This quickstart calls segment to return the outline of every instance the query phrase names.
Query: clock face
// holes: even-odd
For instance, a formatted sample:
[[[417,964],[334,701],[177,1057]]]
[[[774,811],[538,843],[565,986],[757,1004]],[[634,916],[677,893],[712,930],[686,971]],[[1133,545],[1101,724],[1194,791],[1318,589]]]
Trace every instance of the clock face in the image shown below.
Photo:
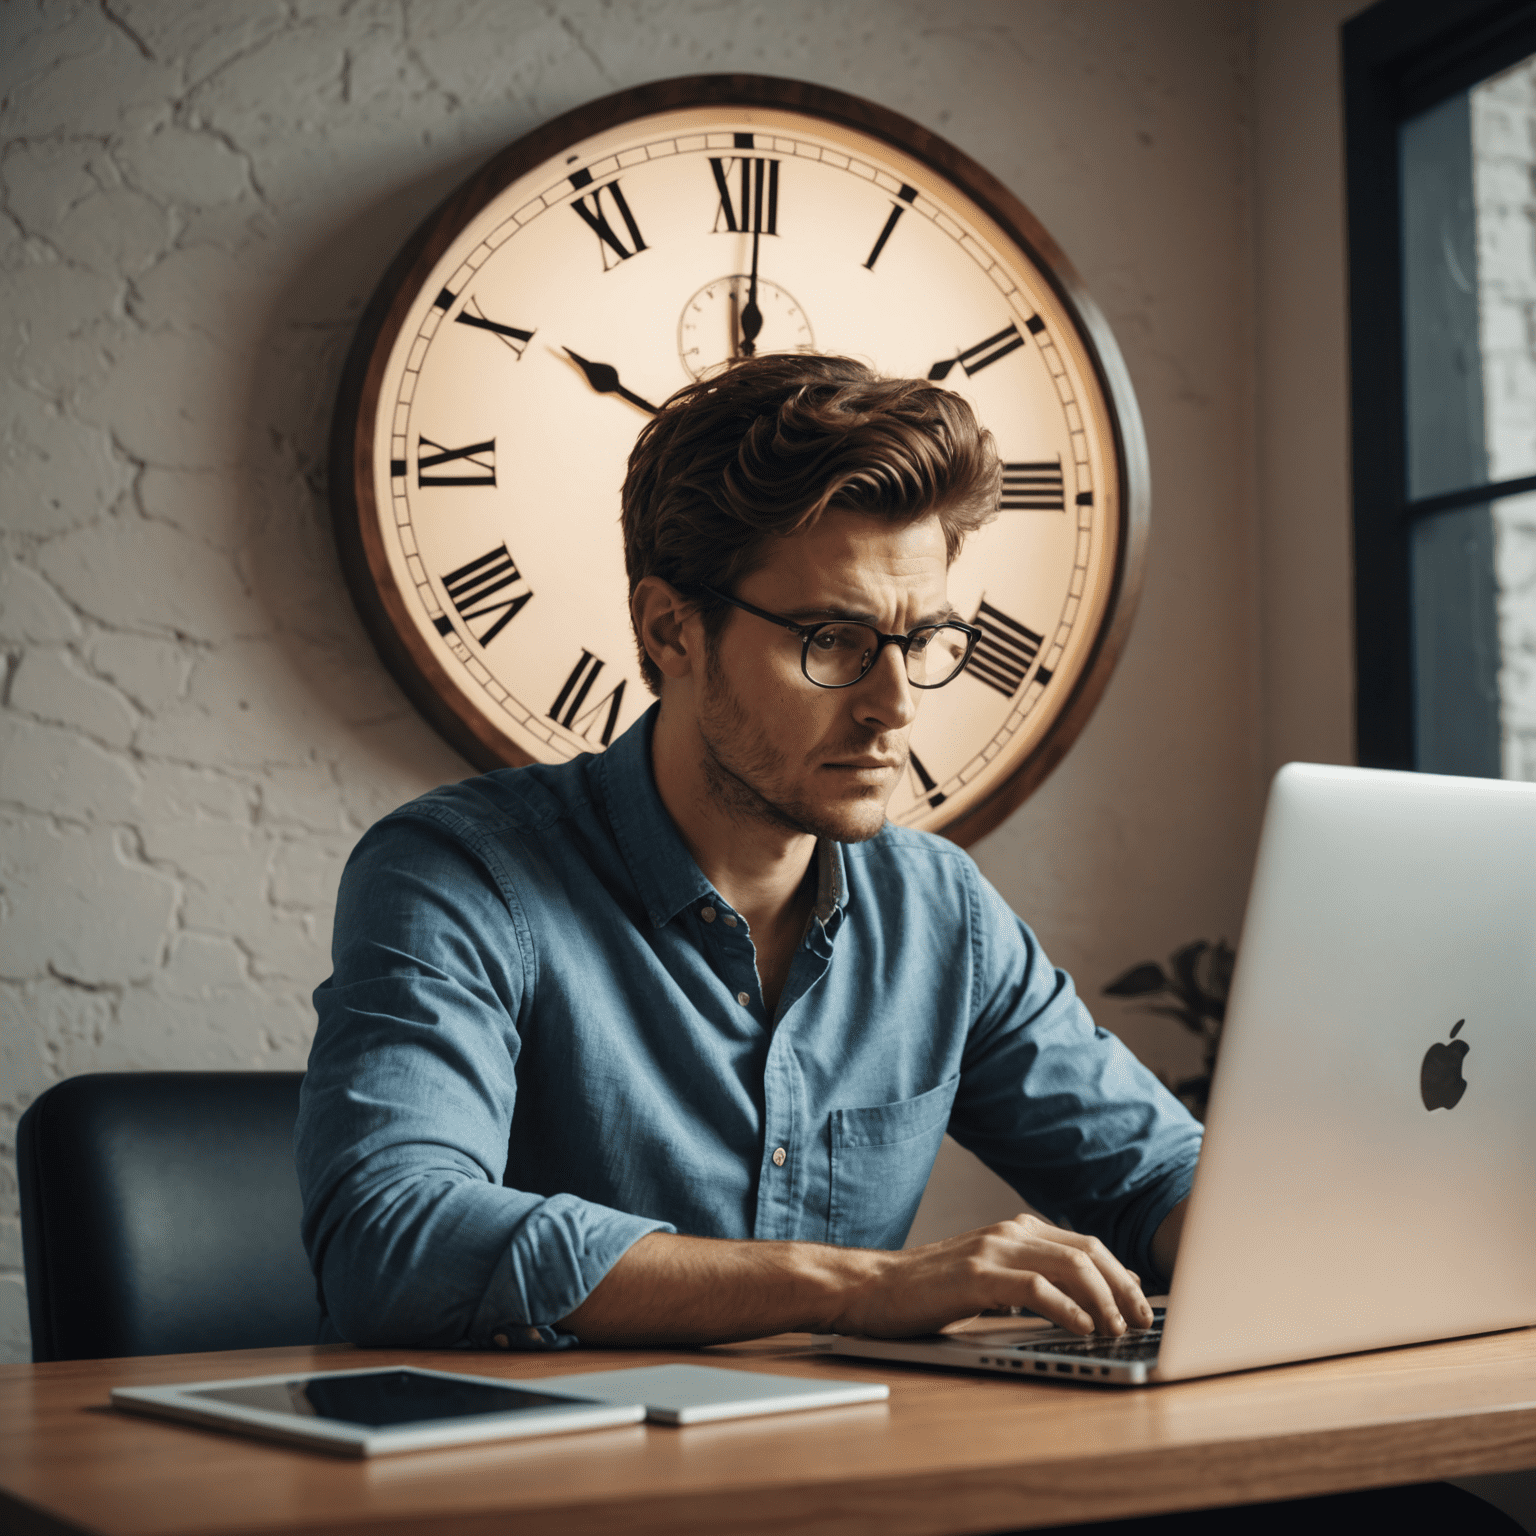
[[[1005,466],[998,517],[968,541],[948,576],[952,604],[984,633],[967,672],[947,688],[922,695],[909,770],[888,807],[895,822],[973,835],[999,820],[1060,756],[1101,690],[1128,615],[1140,529],[1139,422],[1108,333],[1091,325],[1031,220],[1032,244],[994,215],[1007,194],[946,146],[947,154],[995,194],[984,204],[956,175],[892,141],[893,122],[921,140],[921,130],[851,99],[780,82],[733,82],[736,102],[656,105],[711,82],[669,82],[588,108],[589,131],[564,139],[557,123],[505,154],[431,219],[387,279],[360,333],[337,421],[337,519],[348,576],[385,659],[436,724],[479,765],[561,760],[606,747],[649,707],[629,623],[618,496],[635,435],[672,391],[737,357],[757,240],[758,352],[816,351],[856,356],[886,375],[928,377],[964,395],[994,434]],[[849,105],[879,119],[880,134],[826,110]]]

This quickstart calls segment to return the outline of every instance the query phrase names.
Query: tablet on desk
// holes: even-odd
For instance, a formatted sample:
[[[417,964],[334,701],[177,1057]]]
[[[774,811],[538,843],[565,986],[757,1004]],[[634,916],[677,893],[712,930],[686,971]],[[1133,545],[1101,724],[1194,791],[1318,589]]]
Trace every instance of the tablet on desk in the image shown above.
[[[793,1376],[681,1363],[535,1379],[531,1384],[540,1387],[568,1382],[567,1390],[610,1402],[639,1402],[651,1422],[678,1426],[747,1417],[885,1401],[890,1389],[883,1383]]]
[[[385,1367],[302,1375],[288,1374],[160,1387],[112,1388],[111,1401],[119,1408],[294,1442],[339,1454],[365,1457],[393,1452],[639,1423],[645,1416],[644,1405],[595,1400],[542,1381],[537,1389],[495,1378],[409,1367]]]

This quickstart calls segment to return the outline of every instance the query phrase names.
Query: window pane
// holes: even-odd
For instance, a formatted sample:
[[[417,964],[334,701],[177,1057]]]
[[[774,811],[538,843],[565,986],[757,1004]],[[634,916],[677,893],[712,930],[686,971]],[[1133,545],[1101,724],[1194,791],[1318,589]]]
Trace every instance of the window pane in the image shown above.
[[[1479,313],[1488,479],[1500,481],[1536,473],[1536,58],[1535,54],[1512,69],[1481,83],[1470,93],[1479,274]]]
[[[1411,528],[1411,550],[1414,612],[1416,763],[1423,771],[1536,781],[1536,492],[1420,519]]]
[[[1416,767],[1427,772],[1492,777],[1501,775],[1500,652],[1495,576],[1494,521],[1486,504],[1420,519],[1411,529],[1415,696]]]
[[[1498,623],[1501,657],[1498,686],[1502,733],[1502,777],[1536,782],[1536,493],[1496,501],[1492,507],[1496,555]]]
[[[1399,142],[1402,169],[1408,493],[1411,501],[1536,473],[1536,55],[1403,124]],[[1416,760],[1423,771],[1536,779],[1536,496],[1522,495],[1423,517],[1411,528]]]
[[[1536,472],[1536,80],[1535,56],[1402,124],[1399,143],[1402,169],[1408,494],[1411,500]]]
[[[1401,137],[1408,496],[1414,500],[1487,482],[1479,316],[1477,252],[1469,97],[1465,92],[1402,124]]]

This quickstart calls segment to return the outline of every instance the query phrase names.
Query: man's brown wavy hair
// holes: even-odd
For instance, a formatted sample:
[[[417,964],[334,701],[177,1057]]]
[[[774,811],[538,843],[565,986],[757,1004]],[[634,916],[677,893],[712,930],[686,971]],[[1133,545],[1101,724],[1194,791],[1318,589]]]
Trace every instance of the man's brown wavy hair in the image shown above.
[[[622,494],[622,519],[630,594],[648,574],[660,577],[696,603],[711,644],[732,610],[700,590],[707,585],[728,593],[766,559],[770,542],[811,527],[827,510],[844,509],[905,523],[937,515],[952,563],[967,535],[991,519],[997,508],[1001,469],[992,436],[962,397],[925,381],[883,378],[853,359],[790,353],[743,360],[674,394],[642,432],[630,457]],[[660,694],[661,676],[636,633],[641,669],[650,691]]]

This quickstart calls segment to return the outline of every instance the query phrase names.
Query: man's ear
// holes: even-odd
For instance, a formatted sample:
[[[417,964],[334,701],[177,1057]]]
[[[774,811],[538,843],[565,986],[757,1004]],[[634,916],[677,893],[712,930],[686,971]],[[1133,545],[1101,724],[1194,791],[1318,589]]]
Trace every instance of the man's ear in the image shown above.
[[[638,582],[631,598],[631,610],[634,627],[648,656],[664,677],[678,679],[689,676],[702,656],[703,632],[696,605],[659,577],[645,576]]]

